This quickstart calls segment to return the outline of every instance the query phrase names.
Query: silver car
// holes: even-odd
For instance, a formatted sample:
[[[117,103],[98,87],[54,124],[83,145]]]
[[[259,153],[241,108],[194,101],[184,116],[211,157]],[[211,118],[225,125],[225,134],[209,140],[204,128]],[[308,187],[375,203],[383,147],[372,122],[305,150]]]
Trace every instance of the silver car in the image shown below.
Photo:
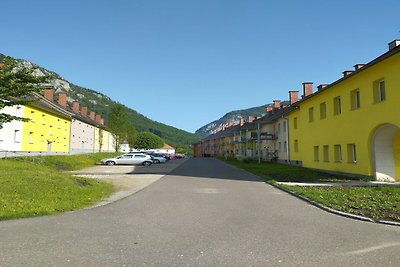
[[[138,153],[134,153],[132,154],[126,154],[112,158],[108,158],[101,160],[102,163],[108,165],[138,165],[140,164],[144,166],[149,166],[153,163],[152,159],[149,155]]]

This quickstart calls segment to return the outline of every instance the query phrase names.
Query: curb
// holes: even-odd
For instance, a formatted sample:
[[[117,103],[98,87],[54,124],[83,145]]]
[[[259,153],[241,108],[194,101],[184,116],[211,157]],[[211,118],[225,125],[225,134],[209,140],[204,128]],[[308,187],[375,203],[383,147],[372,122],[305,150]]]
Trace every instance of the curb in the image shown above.
[[[341,216],[349,218],[368,222],[388,225],[395,226],[400,226],[400,222],[396,222],[381,220],[376,221],[370,218],[357,215],[340,211],[330,208],[319,203],[297,194],[292,191],[291,191],[276,184],[268,181],[264,182],[268,184],[293,196],[294,196],[310,204],[328,212]]]

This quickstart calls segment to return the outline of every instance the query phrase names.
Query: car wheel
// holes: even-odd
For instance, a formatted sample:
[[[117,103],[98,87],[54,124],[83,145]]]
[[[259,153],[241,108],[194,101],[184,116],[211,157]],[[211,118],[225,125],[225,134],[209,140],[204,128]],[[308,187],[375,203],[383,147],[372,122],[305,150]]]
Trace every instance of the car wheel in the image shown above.
[[[106,164],[110,166],[112,166],[116,164],[114,161],[107,161]]]
[[[144,166],[150,166],[152,163],[148,161],[146,161],[141,164]]]
[[[154,159],[154,163],[160,163],[160,160],[156,159],[155,161]]]

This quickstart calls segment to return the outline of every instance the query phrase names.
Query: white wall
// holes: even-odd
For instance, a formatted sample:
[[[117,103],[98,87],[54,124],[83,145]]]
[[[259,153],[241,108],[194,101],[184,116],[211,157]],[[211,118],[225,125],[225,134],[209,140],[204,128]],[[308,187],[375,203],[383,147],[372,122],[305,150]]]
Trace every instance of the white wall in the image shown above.
[[[71,154],[82,153],[93,153],[95,145],[94,146],[95,138],[95,127],[91,125],[76,119],[72,119],[71,124],[71,128],[70,151]]]
[[[2,129],[0,129],[0,151],[21,151],[22,139],[23,122],[14,120],[8,123],[2,123]],[[0,111],[2,113],[20,117],[24,117],[24,106],[12,106],[10,107],[6,107]]]

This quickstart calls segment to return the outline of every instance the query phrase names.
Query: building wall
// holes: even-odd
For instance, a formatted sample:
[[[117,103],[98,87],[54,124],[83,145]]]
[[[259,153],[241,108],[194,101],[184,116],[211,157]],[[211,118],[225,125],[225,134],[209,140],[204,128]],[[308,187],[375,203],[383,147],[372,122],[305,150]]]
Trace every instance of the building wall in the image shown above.
[[[2,128],[0,130],[0,154],[4,154],[9,151],[14,151],[16,152],[21,151],[22,137],[22,128],[23,122],[14,120],[10,122],[2,124]],[[19,117],[24,117],[24,106],[12,106],[10,107],[6,107],[0,111],[0,113],[3,113]]]
[[[93,153],[95,150],[95,131],[96,127],[87,123],[86,123],[74,118],[71,122],[71,139],[70,152],[71,154],[80,153]]]
[[[24,111],[24,117],[31,120],[23,123],[21,150],[28,152],[41,152],[68,153],[70,145],[70,133],[71,121],[61,116],[43,109],[33,106],[25,106]]]
[[[113,152],[115,151],[114,144],[114,139],[111,134],[111,133],[104,129],[103,129],[96,127],[95,132],[95,152]],[[100,147],[101,144],[101,149]]]
[[[290,150],[291,160],[297,160],[303,162],[303,166],[313,168],[369,176],[374,176],[374,157],[379,156],[374,154],[373,148],[374,136],[378,129],[385,125],[392,125],[395,129],[400,127],[400,111],[398,102],[400,98],[400,53],[398,53],[337,83],[299,104],[299,109],[289,114],[290,137]],[[384,101],[376,102],[374,94],[377,82],[384,79],[386,97]],[[360,103],[360,108],[354,110],[354,98],[351,93],[359,89]],[[335,98],[340,97],[341,113],[336,115],[334,113]],[[321,103],[326,103],[326,118],[320,118]],[[393,151],[399,151],[399,136],[398,131],[393,146]],[[394,153],[396,161],[396,176],[400,177],[398,153]],[[338,159],[335,146],[340,147],[342,159]],[[356,161],[352,162],[351,155],[355,145]],[[310,122],[310,116],[313,112],[313,121]],[[319,161],[315,156],[318,150]]]

